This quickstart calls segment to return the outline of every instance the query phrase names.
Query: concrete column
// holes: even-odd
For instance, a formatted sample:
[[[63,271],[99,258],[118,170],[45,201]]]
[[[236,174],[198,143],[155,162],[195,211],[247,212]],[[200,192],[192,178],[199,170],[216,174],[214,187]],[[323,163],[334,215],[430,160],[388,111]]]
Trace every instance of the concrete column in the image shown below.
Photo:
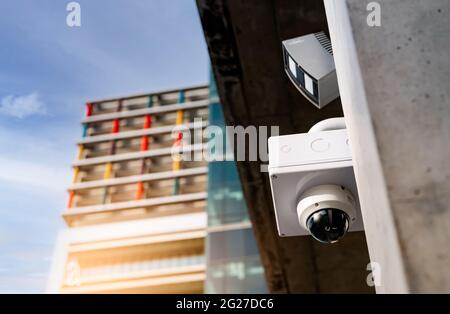
[[[378,293],[403,292],[450,292],[450,39],[450,1],[444,0],[375,1],[380,5],[380,26],[370,27],[367,22],[367,4],[373,1],[349,0],[324,0],[334,53],[342,104],[349,132],[355,166],[355,171],[362,207],[365,230],[371,261],[380,264],[381,285],[376,288]]]

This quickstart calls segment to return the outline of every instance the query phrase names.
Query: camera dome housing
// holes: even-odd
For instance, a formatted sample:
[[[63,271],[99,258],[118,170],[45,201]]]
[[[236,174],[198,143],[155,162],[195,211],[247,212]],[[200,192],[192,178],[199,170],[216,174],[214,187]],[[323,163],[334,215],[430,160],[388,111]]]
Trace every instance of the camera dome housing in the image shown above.
[[[343,186],[335,185],[318,185],[307,190],[301,196],[297,206],[297,213],[299,221],[301,227],[305,229],[317,240],[324,243],[335,243],[345,235],[351,225],[356,219],[356,201],[350,190]]]
[[[306,222],[307,227],[311,235],[317,240],[323,243],[335,243],[347,233],[349,225],[349,219],[348,215],[344,212],[338,209],[334,208],[328,208],[317,211],[309,216]]]

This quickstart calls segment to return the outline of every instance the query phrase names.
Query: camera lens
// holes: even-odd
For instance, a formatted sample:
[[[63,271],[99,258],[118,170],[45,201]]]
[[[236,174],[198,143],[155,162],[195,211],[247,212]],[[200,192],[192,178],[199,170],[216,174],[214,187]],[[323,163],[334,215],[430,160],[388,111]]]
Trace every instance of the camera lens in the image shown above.
[[[323,243],[332,243],[336,242],[345,235],[348,230],[349,224],[349,217],[346,213],[341,210],[334,208],[326,208],[317,211],[311,214],[308,218],[306,222],[307,227],[313,237],[317,240]]]

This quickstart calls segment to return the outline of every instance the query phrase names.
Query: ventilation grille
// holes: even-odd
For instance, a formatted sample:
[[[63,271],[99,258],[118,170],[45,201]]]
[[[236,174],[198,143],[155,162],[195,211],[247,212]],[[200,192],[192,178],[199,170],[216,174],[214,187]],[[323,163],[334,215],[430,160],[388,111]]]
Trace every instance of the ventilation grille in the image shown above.
[[[333,55],[333,52],[330,40],[328,38],[323,31],[314,34],[317,39],[319,42],[324,48],[327,51],[332,55]]]

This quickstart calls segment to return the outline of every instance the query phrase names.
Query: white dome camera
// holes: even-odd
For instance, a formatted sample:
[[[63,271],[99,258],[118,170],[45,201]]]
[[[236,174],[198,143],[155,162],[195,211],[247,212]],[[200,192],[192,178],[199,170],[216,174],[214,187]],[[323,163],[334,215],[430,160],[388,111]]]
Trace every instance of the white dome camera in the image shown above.
[[[298,236],[311,234],[316,240],[325,243],[335,243],[349,231],[356,231],[363,230],[357,187],[354,175],[348,138],[343,119],[329,119],[318,123],[308,133],[279,136],[269,138],[269,174],[279,236]]]
[[[354,197],[350,191],[343,186],[333,185],[319,185],[305,191],[301,196],[297,206],[297,213],[300,226],[307,230],[317,240],[324,243],[332,243],[336,242],[346,234],[350,226],[356,219],[356,202]]]

